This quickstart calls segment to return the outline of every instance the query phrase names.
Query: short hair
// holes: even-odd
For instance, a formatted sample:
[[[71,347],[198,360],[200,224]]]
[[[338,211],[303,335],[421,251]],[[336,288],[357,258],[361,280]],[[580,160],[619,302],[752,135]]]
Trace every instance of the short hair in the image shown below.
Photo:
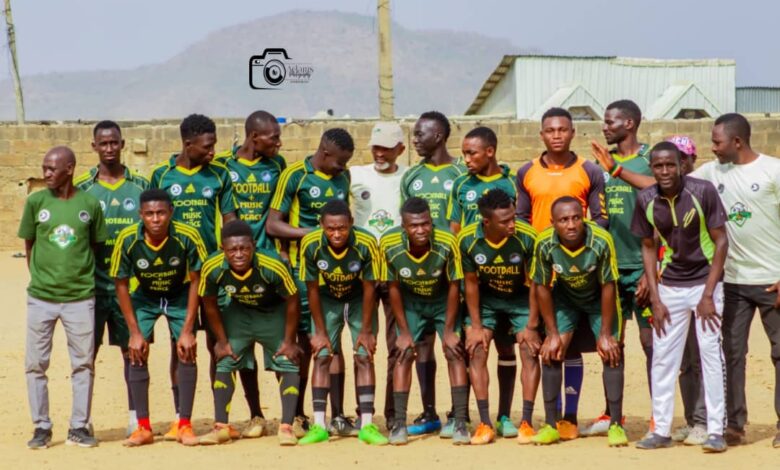
[[[515,205],[515,202],[513,198],[503,190],[499,188],[494,188],[485,193],[478,201],[478,207],[480,215],[485,219],[489,218],[496,209],[504,209],[509,208]]]
[[[116,122],[109,120],[102,120],[95,125],[93,129],[93,139],[100,130],[109,129],[116,129],[121,137],[121,130],[119,126]]]
[[[546,119],[554,117],[564,117],[568,119],[570,123],[574,121],[573,120],[570,112],[563,108],[557,107],[553,107],[549,109],[542,115],[541,121],[542,125]]]
[[[426,212],[430,212],[430,206],[426,200],[418,197],[411,197],[404,202],[400,209],[401,214],[422,214]]]
[[[451,129],[450,123],[447,117],[442,113],[438,111],[429,111],[421,114],[418,120],[432,120],[437,122],[441,126],[444,133],[444,140],[448,139],[450,135]]]
[[[144,203],[158,201],[166,202],[169,206],[173,205],[170,195],[164,190],[159,188],[152,188],[144,191],[140,194],[139,199],[139,206],[142,206]]]
[[[254,235],[252,229],[248,223],[239,219],[235,219],[226,223],[221,230],[221,239],[223,240],[234,237],[249,237],[250,239],[254,239]]]
[[[351,215],[349,206],[346,202],[340,199],[334,198],[327,201],[320,210],[320,219],[322,220],[326,215],[337,216],[346,216],[350,219]]]
[[[216,132],[216,126],[213,120],[212,120],[206,116],[198,114],[191,114],[183,119],[180,125],[180,133],[182,139],[191,139],[201,135],[210,133],[215,134]]]
[[[340,149],[346,151],[354,151],[354,142],[352,137],[349,132],[342,128],[331,128],[324,132],[321,138],[321,142],[329,142],[335,145]]]
[[[554,214],[555,208],[559,205],[563,204],[576,203],[582,209],[582,205],[579,200],[572,196],[566,196],[562,196],[558,198],[552,203],[551,210],[551,216],[553,212]]]
[[[674,143],[666,141],[662,141],[654,145],[649,154],[649,159],[651,162],[655,154],[662,151],[667,151],[672,152],[675,156],[679,164],[682,158],[682,153],[679,149]]]
[[[275,116],[268,112],[263,110],[259,110],[252,113],[246,118],[245,125],[245,132],[247,135],[256,130],[259,124],[277,123],[277,120]]]
[[[497,147],[497,137],[494,131],[488,127],[480,126],[469,131],[464,138],[465,139],[478,138],[484,143],[486,147],[493,147],[495,150]]]
[[[641,111],[639,107],[636,103],[631,100],[625,99],[621,99],[623,100],[618,100],[611,103],[607,106],[606,110],[615,109],[619,110],[623,114],[635,122],[636,128],[638,128],[641,122],[642,116]]]
[[[725,131],[729,137],[738,137],[747,144],[749,144],[751,135],[751,127],[747,119],[742,115],[738,113],[728,113],[720,116],[715,120],[714,125],[722,125]]]

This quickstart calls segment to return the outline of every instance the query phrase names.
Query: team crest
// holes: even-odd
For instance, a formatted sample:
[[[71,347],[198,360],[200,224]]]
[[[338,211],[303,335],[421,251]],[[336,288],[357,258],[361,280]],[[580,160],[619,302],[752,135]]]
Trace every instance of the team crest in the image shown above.
[[[345,197],[344,191],[340,190],[336,193],[336,197],[343,200]]]
[[[731,222],[735,223],[738,227],[742,227],[752,216],[752,212],[741,202],[737,202],[729,209],[728,220]]]
[[[50,213],[48,210],[44,209],[38,213],[38,221],[42,223],[48,221],[50,218]]]
[[[181,195],[182,191],[182,187],[178,184],[173,184],[170,189],[170,191],[173,196],[177,196]]]
[[[53,229],[49,237],[49,240],[54,243],[62,249],[66,248],[77,240],[74,229],[69,226],[65,224],[62,224]]]
[[[213,195],[213,189],[210,187],[207,186],[202,189],[202,196],[206,198],[211,198]]]
[[[410,269],[406,267],[399,269],[399,273],[402,277],[407,278],[411,277],[412,273]]]
[[[136,204],[134,200],[131,198],[125,198],[123,202],[123,208],[127,211],[132,211],[136,208]]]
[[[477,198],[477,194],[476,191],[472,190],[471,190],[467,192],[465,197],[467,201],[473,201]]]
[[[485,264],[487,261],[487,259],[485,255],[481,253],[478,253],[474,258],[475,262],[480,265]]]
[[[99,201],[101,209],[104,212],[104,214],[107,208],[106,202],[102,200]]]
[[[443,185],[443,187],[446,191],[450,191],[452,188],[453,184],[453,180],[446,180]]]
[[[519,264],[521,260],[521,256],[517,253],[511,253],[509,257],[509,262],[512,264]]]
[[[143,258],[141,258],[137,260],[136,265],[139,269],[147,269],[149,266],[149,261]]]
[[[393,219],[387,211],[383,210],[378,210],[371,215],[368,221],[368,225],[373,228],[382,233],[393,225]]]
[[[236,293],[236,287],[232,285],[226,285],[224,288],[227,293],[232,295]]]
[[[266,170],[261,173],[261,180],[264,182],[270,182],[272,178],[272,176],[270,172]]]
[[[563,272],[563,269],[561,265],[557,264],[553,264],[552,267],[555,272],[560,274],[561,273]]]
[[[309,195],[314,198],[318,198],[321,194],[321,191],[319,187],[311,187],[309,191]]]
[[[173,257],[169,259],[169,265],[173,267],[175,267],[179,266],[181,261],[180,260],[178,257]]]
[[[603,175],[605,184],[608,183],[611,177],[609,173],[607,172],[603,172]]]
[[[232,182],[236,183],[237,182],[239,181],[239,177],[238,173],[234,171],[230,171],[230,175]]]
[[[348,268],[350,272],[355,272],[359,271],[361,267],[361,263],[358,261],[353,261],[349,263]]]
[[[416,179],[412,184],[412,189],[416,191],[418,191],[422,189],[423,185],[423,181],[419,179]]]
[[[252,287],[252,291],[257,294],[259,294],[263,293],[265,289],[262,285],[258,284],[257,284]]]
[[[88,212],[84,210],[83,210],[78,213],[79,221],[80,219],[83,223],[87,223],[89,222],[91,217],[90,216]]]
[[[327,270],[329,266],[328,262],[325,260],[319,260],[317,263],[317,267],[322,270]]]

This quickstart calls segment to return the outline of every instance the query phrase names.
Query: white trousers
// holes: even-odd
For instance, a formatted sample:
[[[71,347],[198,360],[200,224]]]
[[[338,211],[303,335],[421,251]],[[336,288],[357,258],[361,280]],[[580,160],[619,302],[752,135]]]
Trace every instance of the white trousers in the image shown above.
[[[666,332],[664,336],[653,335],[653,351],[651,375],[652,387],[652,403],[656,434],[666,437],[670,436],[674,409],[676,385],[683,355],[690,322],[695,321],[697,342],[699,346],[707,415],[707,434],[723,434],[725,419],[725,364],[721,342],[721,332],[719,328],[714,332],[708,327],[705,332],[701,320],[695,317],[695,309],[701,298],[704,290],[704,285],[689,287],[673,287],[658,285],[659,298],[669,311],[671,323],[665,326]],[[718,283],[714,291],[713,300],[718,314],[722,316],[724,297],[722,283]]]

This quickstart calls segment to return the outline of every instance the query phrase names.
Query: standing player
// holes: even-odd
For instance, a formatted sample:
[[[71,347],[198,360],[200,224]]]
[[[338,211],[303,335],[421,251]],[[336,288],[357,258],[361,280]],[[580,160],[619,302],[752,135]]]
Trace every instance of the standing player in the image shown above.
[[[413,143],[417,152],[423,159],[417,164],[411,167],[401,180],[401,203],[412,197],[420,197],[428,203],[434,226],[442,230],[449,230],[449,223],[446,216],[447,204],[455,179],[466,171],[465,167],[448,153],[446,144],[451,131],[449,120],[441,113],[434,110],[421,114],[413,129]],[[432,433],[441,429],[441,423],[435,408],[435,387],[436,365],[433,347],[435,338],[434,331],[427,331],[424,340],[417,349],[417,359],[415,363],[424,411],[413,422],[409,429],[411,435]],[[440,437],[452,437],[454,422],[450,419],[440,433]]]
[[[662,142],[653,147],[650,156],[650,166],[658,183],[639,192],[631,230],[642,239],[642,251],[653,315],[653,328],[652,392],[654,431],[636,444],[641,450],[673,446],[670,435],[674,406],[674,388],[682,357],[692,312],[696,312],[696,331],[703,371],[709,436],[702,448],[707,452],[724,452],[727,447],[723,435],[723,424],[725,413],[724,364],[720,341],[720,318],[723,306],[722,275],[728,244],[725,228],[726,216],[716,190],[709,182],[681,175],[679,150],[672,142]],[[657,248],[656,233],[666,248],[661,264],[660,282],[657,273]]]
[[[495,435],[489,416],[487,359],[491,340],[495,340],[500,362],[502,350],[508,349],[514,354],[512,344],[516,342],[521,345],[523,400],[523,413],[519,439],[519,443],[529,443],[533,432],[532,424],[533,404],[538,386],[540,370],[538,362],[527,343],[539,344],[538,325],[529,325],[530,303],[534,302],[527,276],[531,263],[536,232],[527,222],[515,219],[515,199],[499,188],[493,188],[478,200],[481,220],[465,226],[458,236],[465,282],[465,295],[468,312],[466,319],[466,348],[471,358],[470,373],[481,421],[472,439],[472,444],[482,444],[492,441]],[[499,409],[497,430],[506,438],[508,424],[513,428],[509,413],[500,390],[499,403],[507,409]],[[514,391],[514,376],[510,388]]]
[[[401,180],[408,167],[396,161],[405,150],[403,132],[399,124],[392,122],[379,122],[373,127],[369,144],[374,163],[350,168],[351,180],[351,195],[354,220],[355,226],[364,228],[374,235],[377,240],[389,229],[399,225],[401,220],[399,208]],[[393,370],[398,358],[398,351],[395,346],[396,334],[395,321],[389,303],[389,293],[386,282],[378,282],[376,288],[377,297],[381,301],[385,318],[385,336],[388,353],[384,413],[387,422],[391,422],[394,417],[392,394],[393,388]]]
[[[517,174],[517,188],[518,192],[517,213],[518,217],[529,222],[539,233],[550,225],[552,203],[560,197],[571,196],[578,200],[585,211],[589,211],[591,220],[603,227],[608,227],[608,219],[604,207],[604,182],[603,173],[597,165],[578,156],[570,150],[571,143],[575,135],[575,131],[570,113],[563,108],[551,108],[542,115],[540,134],[546,149],[541,156],[520,168]],[[577,422],[577,412],[583,377],[582,354],[578,351],[571,351],[565,361],[564,380],[566,395],[564,416],[559,425],[563,438],[570,439],[578,437]]]
[[[353,341],[357,395],[361,427],[358,438],[367,444],[384,445],[388,442],[373,423],[375,380],[373,361],[376,345],[375,283],[378,279],[381,260],[375,238],[368,231],[354,227],[349,207],[343,200],[331,199],[321,209],[320,228],[307,234],[301,241],[300,280],[306,282],[312,323],[312,352],[315,357],[312,382],[314,424],[300,441],[301,445],[327,441],[329,437],[325,424],[325,414],[330,384],[330,365],[334,354],[342,357],[341,334],[346,323]],[[343,409],[338,409],[344,404],[332,403],[333,413],[330,427],[335,435],[343,426]]]
[[[396,319],[398,332],[397,345],[400,351],[400,356],[394,372],[394,393],[395,419],[390,432],[390,444],[401,445],[408,443],[406,417],[411,379],[411,368],[416,349],[428,330],[434,330],[439,334],[448,364],[454,414],[452,439],[454,445],[469,444],[470,438],[466,423],[468,403],[467,369],[464,360],[465,354],[460,336],[461,323],[459,317],[459,287],[462,276],[460,255],[454,236],[433,226],[433,222],[427,202],[420,198],[414,197],[407,200],[401,208],[402,226],[393,229],[381,238],[380,248],[384,258],[382,279],[389,283],[391,306]]]
[[[95,253],[102,253],[101,245],[107,238],[103,214],[97,199],[74,187],[72,182],[76,161],[73,151],[66,147],[53,147],[43,158],[43,175],[47,188],[30,195],[25,204],[17,236],[25,240],[25,250],[30,279],[28,288],[25,369],[29,403],[35,430],[32,438],[26,445],[31,449],[48,448],[52,438],[52,424],[49,414],[49,402],[47,370],[49,366],[54,331],[58,319],[62,322],[67,338],[72,374],[73,406],[66,444],[84,447],[96,447],[97,441],[88,429],[94,378],[95,276]]]
[[[282,409],[282,417],[277,436],[281,445],[294,445],[298,442],[292,430],[298,393],[299,373],[296,363],[301,350],[296,344],[296,334],[300,313],[299,297],[289,269],[274,252],[263,250],[256,251],[253,229],[244,221],[230,221],[221,230],[222,250],[214,254],[204,263],[198,291],[203,300],[207,318],[216,338],[217,371],[214,386],[215,426],[212,432],[200,438],[200,444],[222,444],[239,435],[228,423],[232,397],[235,387],[235,371],[245,369],[256,369],[254,354],[254,343],[262,344],[266,368],[278,373]],[[230,297],[224,306],[218,304],[217,297],[222,290]]]
[[[585,317],[597,341],[597,351],[603,362],[602,377],[610,411],[611,421],[608,433],[609,446],[625,446],[628,442],[625,431],[621,426],[624,377],[624,361],[620,345],[621,315],[616,285],[618,274],[615,251],[612,239],[608,232],[592,222],[584,222],[581,202],[570,196],[563,196],[552,203],[552,226],[540,233],[536,243],[531,275],[536,286],[537,300],[546,330],[546,337],[541,349],[542,363],[542,380],[546,423],[531,440],[537,444],[550,444],[565,438],[557,427],[557,403],[560,394],[562,378],[562,361],[580,323],[581,317]]]
[[[267,235],[280,239],[282,257],[288,260],[293,268],[293,274],[297,281],[302,307],[298,341],[303,349],[300,364],[300,393],[296,410],[295,431],[297,437],[302,438],[309,426],[303,410],[311,353],[309,339],[311,320],[305,284],[299,280],[299,257],[298,246],[302,238],[317,227],[320,209],[331,199],[336,198],[349,202],[350,176],[347,165],[354,152],[354,142],[349,133],[342,128],[334,128],[323,132],[317,152],[303,160],[293,163],[283,171],[271,202],[266,224]],[[343,406],[344,382],[344,358],[340,356],[332,363],[331,376],[331,401]],[[339,435],[351,435],[356,432],[347,418],[339,421],[342,425]]]
[[[154,443],[149,416],[148,394],[150,378],[148,368],[149,341],[154,331],[154,326],[159,316],[165,316],[175,342],[178,360],[177,375],[180,408],[177,426],[177,441],[187,446],[198,445],[198,439],[192,430],[191,419],[197,377],[195,325],[199,303],[198,284],[201,265],[206,255],[206,248],[197,232],[189,226],[172,220],[173,205],[169,195],[161,189],[148,189],[140,195],[140,222],[124,229],[117,238],[111,261],[110,275],[115,281],[117,298],[130,332],[129,351],[131,365],[129,376],[131,390],[138,418],[138,427],[125,442],[125,446],[138,446]],[[129,279],[134,276],[140,284],[132,295],[129,291]]]
[[[740,114],[725,114],[716,120],[712,132],[713,151],[718,159],[699,168],[693,175],[712,182],[718,189],[721,200],[728,211],[727,231],[730,245],[725,263],[723,329],[727,379],[726,401],[728,421],[725,437],[729,446],[745,443],[744,427],[747,422],[747,406],[745,392],[745,373],[749,331],[754,314],[757,308],[771,345],[771,357],[775,370],[775,410],[778,420],[773,446],[780,449],[780,270],[777,264],[780,252],[780,160],[754,151],[750,144],[751,130],[749,122]]]

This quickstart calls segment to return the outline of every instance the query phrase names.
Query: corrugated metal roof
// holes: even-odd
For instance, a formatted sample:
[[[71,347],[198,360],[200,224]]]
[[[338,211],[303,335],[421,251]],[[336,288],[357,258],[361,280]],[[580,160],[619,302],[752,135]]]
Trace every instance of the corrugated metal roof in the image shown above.
[[[736,111],[742,113],[780,113],[780,87],[740,87],[736,89]]]

